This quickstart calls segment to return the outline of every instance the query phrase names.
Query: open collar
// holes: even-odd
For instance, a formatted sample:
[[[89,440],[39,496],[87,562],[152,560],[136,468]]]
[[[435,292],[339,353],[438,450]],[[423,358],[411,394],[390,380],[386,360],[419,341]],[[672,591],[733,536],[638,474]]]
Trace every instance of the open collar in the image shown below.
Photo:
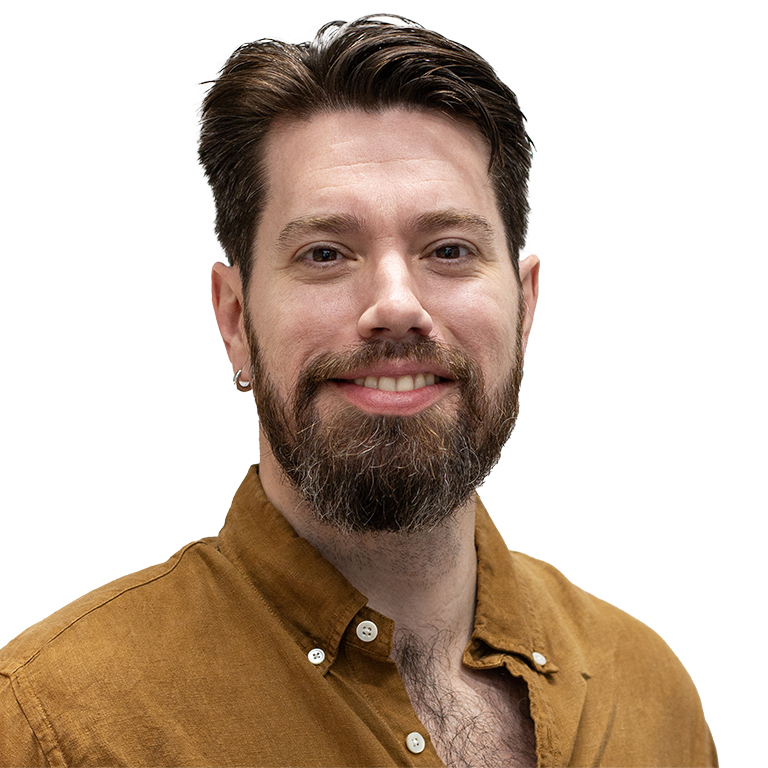
[[[375,614],[386,645],[390,645],[395,623],[366,607],[367,599],[307,541],[299,536],[279,511],[270,503],[260,483],[257,466],[252,466],[236,494],[218,541],[218,548],[248,579],[287,629],[307,652],[314,648],[323,648],[327,659],[320,669],[327,669],[336,657],[340,643],[354,617],[360,613]],[[500,654],[516,654],[538,673],[549,674],[559,671],[539,624],[531,596],[494,524],[478,498],[476,509],[476,544],[478,556],[477,602],[473,636],[464,658],[472,667],[498,666]]]

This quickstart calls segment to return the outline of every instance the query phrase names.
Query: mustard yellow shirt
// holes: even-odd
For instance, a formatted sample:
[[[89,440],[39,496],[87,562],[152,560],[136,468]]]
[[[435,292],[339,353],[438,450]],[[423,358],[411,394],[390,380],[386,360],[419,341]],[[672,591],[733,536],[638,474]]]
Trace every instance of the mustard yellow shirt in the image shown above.
[[[307,542],[299,537],[264,495],[254,466],[238,491],[220,536],[189,544],[167,562],[126,577],[94,591],[26,631],[0,652],[0,766],[441,766],[427,732],[413,710],[394,662],[390,658],[394,622],[366,606],[366,598]],[[482,505],[477,503],[478,592],[474,634],[462,660],[473,669],[504,668],[527,683],[539,766],[715,766],[716,753],[693,682],[665,643],[643,624],[571,584],[553,567],[518,553],[509,553]]]

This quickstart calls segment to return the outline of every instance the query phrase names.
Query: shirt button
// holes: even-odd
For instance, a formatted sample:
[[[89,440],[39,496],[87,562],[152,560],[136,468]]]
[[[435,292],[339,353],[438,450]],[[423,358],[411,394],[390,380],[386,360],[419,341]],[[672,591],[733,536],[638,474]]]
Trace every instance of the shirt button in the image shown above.
[[[311,663],[315,665],[321,664],[325,659],[325,654],[323,650],[319,648],[316,648],[311,650],[308,654],[308,658]]]
[[[376,639],[378,632],[378,628],[375,623],[366,620],[362,622],[357,626],[356,633],[359,639],[365,642],[371,642]]]
[[[409,751],[415,754],[421,753],[425,747],[425,741],[422,735],[417,732],[410,732],[406,738],[406,745]]]
[[[545,656],[538,652],[533,652],[532,657],[536,664],[540,666],[544,666],[547,660]]]

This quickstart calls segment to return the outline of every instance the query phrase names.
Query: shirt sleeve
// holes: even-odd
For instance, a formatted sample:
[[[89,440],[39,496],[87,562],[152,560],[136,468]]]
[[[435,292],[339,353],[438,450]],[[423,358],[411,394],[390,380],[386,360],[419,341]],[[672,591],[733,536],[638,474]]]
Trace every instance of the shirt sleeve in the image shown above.
[[[49,766],[48,761],[15,695],[11,681],[8,677],[0,675],[0,768],[35,766]]]

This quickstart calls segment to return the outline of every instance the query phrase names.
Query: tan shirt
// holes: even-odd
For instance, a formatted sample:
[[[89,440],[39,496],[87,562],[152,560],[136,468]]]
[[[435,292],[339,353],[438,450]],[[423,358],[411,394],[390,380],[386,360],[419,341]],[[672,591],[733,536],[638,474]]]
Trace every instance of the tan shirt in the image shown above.
[[[0,652],[0,765],[105,766],[440,766],[427,732],[415,714],[390,653],[394,622],[366,607],[366,599],[307,542],[299,537],[264,495],[254,466],[239,489],[220,536],[191,543],[168,561],[101,587],[31,628]],[[510,554],[481,504],[477,505],[478,597],[473,639],[464,654],[464,664],[477,669],[504,668],[527,683],[540,766],[715,766],[716,755],[695,688],[685,670],[663,641],[643,624],[572,585],[554,568],[519,553]]]

